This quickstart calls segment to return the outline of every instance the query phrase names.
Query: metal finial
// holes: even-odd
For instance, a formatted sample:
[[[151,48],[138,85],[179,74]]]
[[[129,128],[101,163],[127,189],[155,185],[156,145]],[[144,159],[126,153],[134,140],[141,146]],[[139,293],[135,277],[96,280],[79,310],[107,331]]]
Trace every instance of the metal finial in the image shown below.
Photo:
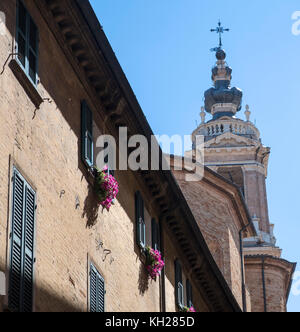
[[[225,32],[229,32],[230,30],[231,29],[226,29],[223,27],[222,26],[221,22],[219,19],[218,27],[215,29],[211,29],[211,32],[215,32],[219,34],[219,49],[221,49],[223,45],[222,44],[222,34]]]

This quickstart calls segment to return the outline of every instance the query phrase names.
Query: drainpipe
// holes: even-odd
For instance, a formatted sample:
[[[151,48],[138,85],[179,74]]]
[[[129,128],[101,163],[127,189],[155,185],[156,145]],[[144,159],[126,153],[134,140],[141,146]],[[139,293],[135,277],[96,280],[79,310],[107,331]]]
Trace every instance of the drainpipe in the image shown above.
[[[262,257],[262,275],[263,291],[264,308],[264,312],[267,313],[267,303],[266,290],[265,273],[265,257]]]
[[[161,312],[166,312],[166,299],[165,280],[165,267],[164,267],[161,274],[161,285],[160,289],[161,295]],[[159,232],[160,234],[160,250],[163,258],[165,259],[164,253],[165,255],[164,244],[164,234],[163,219],[161,219],[160,222]]]
[[[243,232],[251,225],[250,223],[245,226],[245,227],[241,229],[239,233],[240,245],[240,250],[241,266],[242,284],[242,296],[243,308],[243,312],[247,312],[246,292],[245,281],[244,261],[243,250]]]

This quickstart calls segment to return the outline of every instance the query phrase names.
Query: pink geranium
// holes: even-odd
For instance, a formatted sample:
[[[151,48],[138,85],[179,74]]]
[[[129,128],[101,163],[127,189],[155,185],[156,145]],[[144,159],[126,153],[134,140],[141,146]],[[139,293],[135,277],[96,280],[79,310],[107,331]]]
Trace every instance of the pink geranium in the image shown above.
[[[187,312],[196,313],[196,311],[194,307],[193,306],[189,307],[183,306],[185,307],[182,307],[181,311],[183,312]]]
[[[146,267],[149,274],[152,280],[155,280],[161,273],[162,269],[163,269],[165,264],[163,260],[160,252],[149,247],[147,247],[146,250],[147,258]]]
[[[107,208],[108,212],[117,196],[119,191],[119,187],[118,183],[114,177],[110,174],[107,173],[109,167],[105,166],[102,171],[95,169],[95,189],[97,196],[99,200],[99,206],[100,204],[103,208]]]

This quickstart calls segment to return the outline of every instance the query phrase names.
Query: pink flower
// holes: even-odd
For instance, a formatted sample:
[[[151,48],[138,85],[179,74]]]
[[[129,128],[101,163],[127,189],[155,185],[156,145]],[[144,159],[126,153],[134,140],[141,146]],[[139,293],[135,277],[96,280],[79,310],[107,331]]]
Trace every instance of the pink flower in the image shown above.
[[[149,247],[147,247],[146,250],[148,257],[147,256],[148,261],[147,270],[149,273],[150,277],[154,280],[160,275],[162,270],[164,266],[165,265],[163,259],[162,261],[161,253],[157,250],[155,250]]]
[[[111,175],[106,173],[109,167],[105,166],[102,171],[100,171],[96,169],[96,191],[98,195],[100,203],[99,204],[101,205],[108,210],[109,210],[112,205],[113,201],[115,200],[119,192],[119,187],[118,183],[115,178]]]

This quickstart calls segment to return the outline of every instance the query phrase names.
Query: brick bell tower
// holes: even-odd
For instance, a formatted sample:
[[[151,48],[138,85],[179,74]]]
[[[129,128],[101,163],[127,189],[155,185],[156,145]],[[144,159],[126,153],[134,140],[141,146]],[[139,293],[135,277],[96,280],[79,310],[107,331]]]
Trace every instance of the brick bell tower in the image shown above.
[[[274,225],[269,222],[266,182],[270,149],[262,144],[259,131],[250,120],[251,113],[248,104],[245,108],[245,121],[236,117],[237,113],[242,110],[242,100],[243,94],[241,90],[235,87],[231,87],[232,70],[226,62],[226,54],[222,47],[220,38],[220,46],[215,49],[217,61],[212,70],[213,87],[205,92],[205,105],[200,112],[201,124],[192,134],[192,140],[195,148],[197,134],[204,136],[205,157],[204,155],[204,164],[240,188],[257,231],[257,237],[244,239],[245,278],[246,285],[251,297],[251,310],[260,312],[269,311],[286,311],[286,305],[291,285],[291,279],[296,265],[281,259],[281,249],[276,246],[276,240],[273,234]],[[206,112],[212,116],[211,120],[206,121]]]

